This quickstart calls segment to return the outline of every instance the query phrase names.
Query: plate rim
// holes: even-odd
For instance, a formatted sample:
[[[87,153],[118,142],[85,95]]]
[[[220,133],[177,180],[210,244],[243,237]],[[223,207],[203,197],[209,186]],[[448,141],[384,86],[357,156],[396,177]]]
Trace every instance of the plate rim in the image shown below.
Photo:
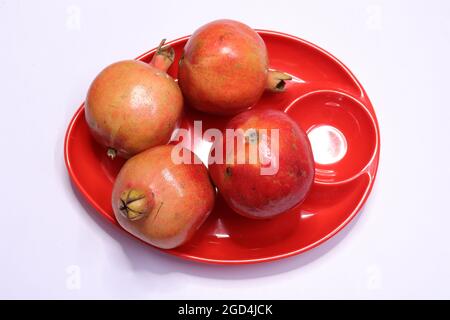
[[[332,238],[349,224],[358,214],[366,202],[373,188],[377,176],[380,154],[380,133],[378,121],[372,104],[364,89],[358,80],[346,65],[329,52],[318,46],[304,39],[283,32],[261,29],[254,29],[259,35],[263,34],[277,36],[294,40],[318,50],[332,60],[349,75],[360,91],[361,95],[357,100],[364,99],[365,101],[361,103],[368,108],[373,120],[375,127],[377,143],[375,152],[371,163],[369,162],[370,169],[360,175],[367,174],[369,177],[369,183],[364,193],[355,208],[346,219],[330,232],[313,243],[300,249],[281,254],[268,257],[247,259],[230,260],[205,258],[185,253],[181,253],[173,249],[161,249],[145,242],[120,227],[116,220],[102,209],[85,189],[77,177],[71,165],[69,154],[69,148],[71,133],[81,114],[84,113],[84,106],[85,102],[84,100],[72,117],[66,131],[64,141],[64,161],[68,172],[73,184],[77,187],[77,191],[80,192],[90,205],[108,221],[130,236],[160,251],[186,260],[211,264],[222,265],[231,265],[252,264],[275,261],[301,254],[318,246]],[[190,39],[190,34],[167,42],[167,46]],[[153,48],[133,60],[140,60],[144,59],[155,52],[157,48]]]

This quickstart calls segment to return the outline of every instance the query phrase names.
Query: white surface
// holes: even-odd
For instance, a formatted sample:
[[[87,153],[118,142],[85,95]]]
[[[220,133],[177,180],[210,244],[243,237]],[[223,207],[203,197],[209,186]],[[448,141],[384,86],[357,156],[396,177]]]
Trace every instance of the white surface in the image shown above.
[[[220,3],[201,1],[178,2],[122,1],[2,1],[0,5],[0,85],[2,94],[0,135],[1,165],[0,298],[249,298],[450,298],[450,211],[448,207],[450,174],[449,109],[450,5],[445,1],[328,1],[224,1]],[[134,57],[155,46],[163,36],[172,39],[188,34],[204,23],[222,17],[238,19],[256,28],[273,29],[296,35],[313,42],[334,54],[352,70],[366,89],[375,107],[381,128],[381,162],[375,187],[361,215],[336,237],[308,253],[282,261],[252,266],[222,267],[187,262],[160,253],[130,238],[104,221],[78,199],[71,186],[63,161],[63,138],[70,118],[84,98],[89,83],[101,68],[116,60]]]

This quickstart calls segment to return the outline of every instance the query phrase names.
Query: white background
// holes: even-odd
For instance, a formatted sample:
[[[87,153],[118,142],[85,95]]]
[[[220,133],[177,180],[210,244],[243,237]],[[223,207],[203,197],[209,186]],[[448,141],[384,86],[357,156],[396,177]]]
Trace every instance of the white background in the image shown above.
[[[445,1],[207,1],[10,1],[0,0],[0,149],[2,153],[0,161],[0,298],[104,298],[147,299],[245,298],[250,299],[355,298],[450,298],[450,187],[449,141],[450,99],[450,5]],[[134,57],[154,47],[163,36],[172,39],[189,34],[199,26],[211,20],[224,17],[238,19],[253,27],[283,31],[311,41],[334,54],[350,68],[366,89],[376,110],[381,130],[381,161],[374,189],[360,216],[333,239],[305,254],[273,263],[236,267],[214,266],[188,262],[160,253],[132,239],[100,218],[74,193],[63,162],[63,141],[66,128],[73,114],[83,100],[91,80],[106,65],[117,60]]]

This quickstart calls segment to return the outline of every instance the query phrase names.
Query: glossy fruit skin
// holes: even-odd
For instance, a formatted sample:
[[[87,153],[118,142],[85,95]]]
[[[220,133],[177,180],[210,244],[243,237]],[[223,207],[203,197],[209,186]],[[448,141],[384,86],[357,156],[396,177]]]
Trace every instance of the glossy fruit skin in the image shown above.
[[[224,160],[223,164],[210,163],[209,168],[212,179],[226,202],[236,212],[247,217],[259,219],[270,218],[280,214],[303,202],[311,187],[314,179],[314,162],[310,144],[305,132],[285,113],[277,110],[262,110],[254,109],[240,114],[231,119],[225,128],[246,130],[255,128],[261,137],[261,129],[267,129],[268,135],[271,129],[279,129],[279,149],[274,149],[270,156],[271,161],[275,161],[275,157],[279,157],[279,167],[274,175],[261,175],[261,162],[250,164],[248,158],[244,164],[237,164],[238,151],[236,146],[233,154],[228,154],[224,151],[224,158],[232,159],[232,164],[227,164]],[[271,150],[271,146],[275,143],[271,134],[269,139],[265,141],[260,138],[257,143],[259,148],[266,146],[266,150]],[[226,150],[225,140],[222,139],[223,150]],[[246,139],[245,144],[247,149],[250,142]]]
[[[217,20],[200,27],[190,38],[184,48],[183,58],[180,60],[178,76],[180,86],[185,97],[192,107],[205,112],[215,114],[235,114],[253,106],[261,96],[266,86],[268,71],[268,57],[265,43],[255,31],[245,24],[231,20]]]
[[[188,241],[212,211],[215,199],[215,191],[210,181],[206,167],[202,164],[176,164],[171,160],[172,145],[166,145],[152,148],[138,154],[127,161],[120,171],[114,185],[112,195],[112,204],[116,219],[123,228],[142,240],[157,247],[167,249],[178,247]],[[142,190],[151,201],[153,207],[147,216],[136,221],[131,221],[124,216],[120,210],[121,202],[120,198],[123,192],[131,189]]]
[[[115,149],[121,157],[128,158],[150,147],[167,143],[182,114],[183,98],[180,89],[174,80],[163,71],[141,61],[127,60],[115,63],[105,68],[93,81],[88,92],[85,106],[86,110],[86,119],[92,134],[99,143],[109,148]]]
[[[268,107],[286,111],[307,133],[313,125],[331,124],[345,133],[349,149],[348,155],[341,161],[326,167],[341,176],[342,168],[355,168],[355,162],[365,157],[366,149],[353,149],[351,139],[358,138],[373,146],[368,162],[361,167],[360,174],[351,181],[342,182],[334,181],[323,183],[316,179],[305,201],[298,207],[291,209],[292,213],[281,214],[273,219],[253,220],[234,213],[219,196],[213,211],[188,245],[169,250],[163,250],[164,254],[171,255],[190,262],[229,265],[238,265],[270,262],[305,253],[338,235],[343,236],[342,231],[348,230],[349,224],[360,223],[364,216],[361,211],[376,184],[381,142],[376,112],[364,88],[345,66],[329,53],[313,44],[292,35],[267,30],[258,32],[267,44],[269,56],[278,62],[277,67],[305,80],[305,84],[293,82],[287,93],[280,95],[265,94],[254,108]],[[100,219],[123,231],[116,219],[111,206],[111,194],[114,181],[123,162],[123,158],[111,162],[100,145],[93,142],[85,118],[84,105],[80,105],[67,128],[64,151],[66,167],[80,202],[93,208]],[[344,90],[363,103],[365,115],[362,120],[360,113],[354,113],[335,99],[329,100],[330,104],[317,108],[316,102],[307,98],[306,103],[315,102],[310,107],[302,102],[294,103],[292,97],[300,97],[312,91],[331,87],[336,90]],[[217,128],[218,117],[207,114],[201,114],[204,126]],[[189,37],[183,37],[169,43],[179,56]],[[192,119],[198,119],[199,112],[186,107],[183,123],[192,123]],[[151,50],[141,55],[138,59],[148,63],[156,50]],[[168,74],[176,76],[177,69],[172,67]],[[333,105],[338,114],[328,112]],[[126,231],[130,239],[137,239]],[[315,110],[312,115],[308,110]]]

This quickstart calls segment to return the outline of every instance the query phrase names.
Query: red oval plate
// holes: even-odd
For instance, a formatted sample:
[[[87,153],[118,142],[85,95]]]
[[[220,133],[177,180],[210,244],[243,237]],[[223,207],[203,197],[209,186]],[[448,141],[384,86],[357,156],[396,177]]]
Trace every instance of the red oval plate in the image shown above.
[[[191,241],[179,248],[163,251],[188,259],[204,262],[228,264],[256,263],[284,258],[304,252],[322,243],[340,231],[358,212],[366,200],[372,188],[377,169],[379,156],[379,128],[373,108],[363,88],[349,70],[333,56],[320,48],[299,38],[278,32],[257,30],[267,45],[271,67],[290,73],[295,79],[287,85],[286,92],[279,94],[265,93],[256,107],[281,109],[291,115],[308,133],[313,147],[316,164],[316,175],[315,182],[307,199],[300,207],[295,208],[289,213],[267,221],[250,220],[233,213],[219,195],[213,212]],[[91,138],[84,116],[83,104],[73,117],[67,131],[65,141],[65,161],[73,182],[88,201],[100,214],[112,223],[120,227],[114,217],[110,200],[113,183],[123,161],[118,159],[111,161],[106,155],[106,150]],[[191,128],[194,120],[203,120],[203,130],[212,127],[221,128],[228,118],[210,116],[196,111],[186,106],[182,127]],[[175,48],[176,58],[180,56],[188,37],[184,37],[168,43]],[[194,150],[203,159],[208,150],[200,143],[195,145]],[[136,59],[149,62],[155,50],[155,48]],[[176,78],[178,64],[174,63],[168,72]]]

